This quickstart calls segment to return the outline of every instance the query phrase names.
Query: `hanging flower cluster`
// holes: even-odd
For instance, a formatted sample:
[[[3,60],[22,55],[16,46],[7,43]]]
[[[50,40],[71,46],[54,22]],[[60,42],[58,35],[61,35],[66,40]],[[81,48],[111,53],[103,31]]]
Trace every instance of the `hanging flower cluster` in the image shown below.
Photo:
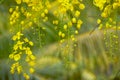
[[[77,45],[75,43],[77,40],[78,39],[74,36],[78,35],[80,30],[83,23],[83,21],[81,19],[81,14],[84,9],[85,9],[85,5],[83,4],[82,0],[56,0],[52,5],[51,10],[50,8],[49,13],[50,13],[55,17],[50,20],[54,27],[54,28],[56,31],[59,41],[59,46],[57,47],[61,47],[58,49],[62,49],[60,51],[62,52],[59,52],[62,57],[66,67],[68,66],[70,61],[72,61],[73,53],[72,55],[73,49],[73,47],[71,47],[71,42],[73,42],[72,46],[73,45]],[[49,19],[49,16],[48,17]]]
[[[22,58],[25,58],[25,60],[29,65],[30,67],[29,72],[32,73],[34,72],[34,69],[32,68],[34,65],[35,56],[33,55],[30,47],[33,46],[33,42],[24,37],[23,31],[29,28],[36,29],[35,27],[37,27],[39,30],[35,32],[39,34],[40,44],[41,43],[42,43],[41,39],[43,39],[40,35],[42,35],[45,33],[41,33],[44,28],[45,31],[48,26],[43,26],[44,23],[48,23],[52,24],[53,28],[57,33],[57,37],[60,42],[60,44],[64,42],[66,40],[64,39],[69,39],[73,41],[77,41],[76,40],[75,36],[78,34],[82,24],[83,24],[83,21],[80,19],[81,11],[85,9],[85,5],[82,2],[82,0],[45,0],[15,0],[17,6],[13,7],[10,8],[9,11],[11,15],[10,16],[10,24],[18,29],[18,30],[17,34],[13,36],[12,40],[16,43],[13,47],[13,53],[9,55],[9,58],[15,61],[15,62],[11,67],[11,73],[13,73],[16,71],[19,73],[17,74],[24,73],[25,79],[29,79],[29,75],[28,74],[24,72],[23,67],[20,62]],[[26,57],[22,57],[23,54]],[[68,45],[69,44],[65,45],[68,46]],[[70,52],[68,51],[67,51],[68,53]]]
[[[33,46],[33,42],[28,40],[28,39],[23,37],[25,36],[20,32],[19,32],[11,38],[13,39],[11,40],[15,41],[15,43],[13,47],[13,54],[12,52],[9,56],[10,59],[14,61],[14,63],[12,64],[10,72],[13,74],[16,72],[19,74],[23,74],[23,76],[27,79],[25,80],[29,80],[30,77],[29,77],[28,73],[29,73],[33,74],[32,73],[34,72],[34,68],[33,68],[35,64],[35,59],[37,58],[33,55],[31,50],[30,47]],[[27,73],[24,71],[26,70],[24,66],[22,66],[23,61],[25,61],[28,65],[28,71],[29,72]]]
[[[32,27],[32,25],[38,25],[38,27],[43,27],[41,26],[40,25],[40,24],[49,20],[50,21],[52,21],[52,23],[57,31],[58,32],[58,36],[59,36],[61,40],[60,42],[64,42],[64,38],[68,38],[69,35],[74,42],[75,38],[74,35],[78,34],[79,33],[79,29],[80,29],[83,22],[82,21],[80,18],[81,10],[82,10],[86,7],[85,6],[82,2],[82,0],[78,1],[80,0],[60,0],[52,1],[52,2],[48,0],[43,1],[41,0],[16,0],[16,2],[18,6],[17,6],[14,8],[10,8],[9,11],[11,13],[10,20],[10,24],[13,25],[13,24],[16,25],[20,24],[21,26],[25,26],[21,28],[23,29],[27,27]],[[54,17],[49,16],[49,13],[53,15]]]
[[[119,46],[120,48],[119,43],[118,39],[119,40],[118,30],[120,30],[119,20],[118,17],[120,16],[119,13],[120,4],[120,0],[94,0],[93,3],[94,5],[100,9],[101,13],[101,19],[98,19],[97,22],[99,24],[99,28],[97,29],[104,29],[104,32],[105,38],[104,38],[106,46],[106,47],[111,50],[109,50],[112,55],[114,55],[115,51],[118,51],[119,53]],[[108,37],[107,34],[109,33],[110,33]],[[112,31],[108,31],[108,29],[110,30]]]
[[[58,9],[53,9],[51,13],[58,19],[53,19],[52,21],[54,22],[52,22],[55,27],[55,28],[58,32],[58,35],[60,39],[60,43],[64,42],[66,37],[67,38],[68,38],[72,40],[72,41],[76,41],[75,36],[76,35],[79,33],[79,29],[80,29],[83,22],[82,21],[80,18],[81,10],[82,10],[86,7],[85,6],[82,2],[82,0],[78,1],[80,0],[57,0],[57,3],[59,3],[54,6]]]
[[[105,28],[108,29],[112,28],[113,29],[120,29],[120,26],[118,26],[119,20],[118,21],[117,16],[119,16],[120,1],[120,0],[94,0],[93,2],[95,6],[99,7],[100,11],[101,11],[101,15],[102,19],[98,19],[97,22],[99,25],[99,29]]]

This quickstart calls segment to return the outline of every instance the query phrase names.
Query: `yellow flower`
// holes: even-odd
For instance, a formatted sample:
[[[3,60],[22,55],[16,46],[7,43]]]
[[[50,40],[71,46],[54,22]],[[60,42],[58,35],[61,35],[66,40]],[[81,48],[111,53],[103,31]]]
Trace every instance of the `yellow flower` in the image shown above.
[[[24,0],[22,1],[28,3],[30,0]]]
[[[21,25],[25,24],[24,23],[24,21],[21,21]]]
[[[35,70],[32,68],[29,69],[29,70],[31,74],[34,73]]]
[[[31,60],[35,60],[36,58],[34,55],[30,55]]]
[[[18,4],[21,4],[21,0],[16,0],[17,5]]]
[[[60,30],[58,34],[60,37],[62,34],[62,32]]]
[[[22,66],[18,66],[17,69],[18,74],[20,74],[22,71]]]
[[[75,39],[76,38],[72,37],[72,41],[75,41]]]
[[[81,24],[84,23],[80,20],[77,21],[77,27],[76,25],[77,29],[79,29],[81,28]]]
[[[70,27],[72,26],[72,22],[70,20],[67,25]]]
[[[25,42],[29,42],[28,38],[25,38],[24,40]]]
[[[27,18],[31,17],[32,14],[28,12],[27,11],[26,16]]]
[[[66,39],[63,39],[59,41],[61,42],[59,43],[63,43],[65,40]]]
[[[45,17],[45,13],[41,13],[41,17]]]
[[[106,0],[94,0],[93,4],[97,6],[97,8],[98,6],[100,10],[103,10],[104,5],[106,2]]]
[[[54,20],[53,23],[53,24],[57,25],[58,24],[58,20]]]
[[[71,35],[72,42],[73,41],[75,41],[75,39],[74,35]]]
[[[13,25],[14,24],[13,21],[10,21],[10,25]]]
[[[16,34],[15,36],[11,37],[13,38],[11,39],[15,41],[17,38]]]
[[[29,46],[28,48],[27,45],[28,44],[32,46],[33,46],[33,42],[28,40],[27,38],[21,38],[22,35],[24,35],[20,32],[19,32],[15,35],[14,35],[12,39],[15,40],[17,40],[16,44],[13,46],[14,52],[13,53],[9,55],[9,58],[14,60],[15,63],[12,64],[10,72],[13,74],[13,72],[14,74],[16,70],[18,74],[24,73],[23,72],[23,71],[22,67],[19,63],[20,58],[21,60],[22,54],[26,54],[26,58],[24,58],[26,62],[27,62],[30,67],[34,66],[35,64],[34,60],[37,58],[33,55],[32,56],[32,52]],[[26,80],[29,80],[30,76],[29,78],[29,74],[28,76],[25,72],[23,75],[24,76]],[[35,69],[31,68],[29,69],[30,73],[33,73],[35,71],[33,70]]]
[[[75,23],[76,23],[76,18],[72,18],[72,22]]]
[[[14,57],[15,62],[16,61],[20,60],[21,57],[20,54],[15,54]]]
[[[75,34],[78,34],[78,30],[75,30]]]
[[[14,54],[13,53],[9,55],[9,58],[12,59],[14,58]]]
[[[107,17],[107,14],[104,12],[100,15],[105,18]]]
[[[16,6],[15,10],[16,9],[17,12],[19,10],[19,6]]]
[[[99,20],[98,18],[97,23],[100,24],[101,22],[100,18]]]
[[[75,13],[75,17],[79,17],[80,13],[81,12],[77,10]]]
[[[18,45],[16,45],[18,44],[14,45],[13,50],[17,51],[16,50],[18,49]]]
[[[32,52],[28,46],[26,49],[27,50],[25,50],[27,55],[31,55],[32,53]]]
[[[29,43],[32,47],[34,45],[32,41],[29,41]]]
[[[72,4],[79,4],[79,1],[77,0],[72,0]]]
[[[14,45],[13,49],[16,50],[19,48],[21,51],[22,49],[22,44],[25,42],[17,41],[17,44]]]
[[[120,3],[113,3],[113,9],[119,8],[118,7]]]
[[[78,23],[76,27],[78,28],[76,29],[78,29],[82,28],[81,27],[80,23],[79,25]]]
[[[48,9],[45,9],[44,12],[46,14],[48,14]]]
[[[21,45],[25,42],[18,41],[17,42],[18,45]]]
[[[17,34],[12,37],[12,38],[14,41],[18,39],[18,41],[23,34],[20,32],[17,33]]]
[[[11,14],[13,12],[13,8],[10,8],[9,11]]]
[[[81,3],[79,6],[79,7],[82,11],[85,7],[85,5]]]
[[[26,80],[29,80],[30,78],[28,74],[24,73],[23,75]]]
[[[13,64],[12,64],[10,72],[13,74],[15,73],[15,71],[16,63],[15,63]]]
[[[66,24],[63,26],[64,30],[68,29],[67,28],[67,25]]]
[[[66,13],[67,9],[65,7],[61,7],[60,10],[61,13],[64,14]]]
[[[83,22],[80,20],[78,20],[77,23],[81,25]]]
[[[63,39],[65,37],[65,33],[62,33],[61,37],[62,36]]]

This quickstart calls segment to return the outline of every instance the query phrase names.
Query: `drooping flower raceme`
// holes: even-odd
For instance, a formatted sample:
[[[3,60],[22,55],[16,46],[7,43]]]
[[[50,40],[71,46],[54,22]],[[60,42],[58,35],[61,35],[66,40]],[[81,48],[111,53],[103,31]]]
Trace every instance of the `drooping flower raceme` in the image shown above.
[[[30,74],[34,73],[34,69],[35,61],[36,58],[33,54],[30,48],[33,46],[33,42],[28,40],[28,38],[25,38],[23,34],[21,32],[17,32],[17,34],[12,37],[12,40],[16,42],[15,43],[13,47],[13,51],[9,56],[10,59],[14,61],[12,65],[11,66],[11,70],[10,71],[13,75],[16,71],[18,74],[23,74],[23,76],[24,76],[26,80],[29,80],[30,78],[30,76],[28,74],[32,73]],[[25,61],[28,67],[27,70],[28,68],[27,72],[26,70],[24,66],[23,67],[23,62]]]
[[[118,34],[119,36],[118,31],[119,29],[120,31],[119,19],[118,19],[120,8],[119,10],[120,6],[120,0],[94,0],[93,3],[94,5],[100,9],[101,13],[101,19],[98,19],[97,22],[99,24],[99,28],[97,29],[103,29],[104,31],[104,33],[105,37],[108,31],[108,29],[112,29],[113,31],[109,32],[110,34],[110,35],[104,38],[106,46],[106,47],[110,49],[110,52],[113,56],[114,54],[114,52],[117,51],[119,52],[119,45],[118,41],[119,43],[118,39],[119,41],[118,36],[119,38]],[[114,30],[116,32],[113,32]]]
[[[12,38],[15,43],[13,47],[13,53],[11,53],[9,57],[15,62],[11,67],[11,73],[13,73],[16,71],[19,73],[23,73],[23,76],[27,79],[29,79],[29,75],[26,73],[22,71],[24,71],[23,68],[21,61],[24,57],[24,59],[30,67],[29,70],[30,68],[29,72],[32,73],[34,72],[34,69],[31,67],[35,65],[34,60],[35,60],[35,56],[32,53],[31,47],[34,45],[32,41],[28,41],[30,40],[24,36],[23,31],[28,29],[31,28],[31,29],[35,29],[36,26],[38,31],[34,32],[37,33],[39,35],[38,38],[40,42],[40,47],[43,40],[44,41],[41,35],[45,34],[40,32],[42,32],[43,29],[47,31],[43,31],[44,32],[48,31],[45,29],[49,27],[50,26],[43,26],[43,22],[44,23],[48,24],[49,22],[51,24],[53,29],[56,31],[58,39],[60,42],[60,44],[64,42],[66,38],[71,40],[74,41],[72,42],[77,41],[75,37],[79,32],[83,23],[83,22],[80,17],[82,12],[85,8],[85,6],[82,1],[83,0],[15,0],[17,6],[13,7],[10,8],[9,11],[11,15],[10,16],[10,24],[14,27],[18,27],[15,29],[18,29],[18,33],[15,35]],[[69,53],[68,49],[66,52]],[[68,47],[68,43],[66,46]]]

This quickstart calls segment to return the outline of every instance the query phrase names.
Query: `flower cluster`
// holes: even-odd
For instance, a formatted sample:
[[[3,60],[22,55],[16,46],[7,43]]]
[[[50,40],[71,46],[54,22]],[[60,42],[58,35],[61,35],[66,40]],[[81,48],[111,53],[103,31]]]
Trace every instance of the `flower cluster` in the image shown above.
[[[101,12],[101,19],[98,19],[97,22],[99,25],[99,29],[104,29],[104,33],[105,37],[104,39],[105,41],[106,47],[110,49],[110,53],[112,54],[116,52],[114,51],[118,51],[119,52],[118,48],[119,50],[119,45],[118,41],[119,43],[118,39],[119,41],[118,36],[119,38],[118,34],[118,30],[120,30],[119,19],[116,17],[119,16],[120,1],[120,0],[94,0],[94,2],[93,2],[95,6],[99,7],[99,8]],[[106,32],[108,32],[111,34],[108,36],[105,35],[109,33]],[[111,32],[107,30],[109,29],[113,30]]]
[[[42,23],[47,21],[48,20],[48,16],[47,16],[49,12],[49,10],[51,6],[50,2],[48,1],[50,0],[41,1],[43,0],[15,0],[16,4],[15,7],[13,6],[9,9],[10,15],[11,13],[10,18],[10,24],[16,29],[18,29],[18,31],[21,30],[27,30],[28,28],[30,29],[34,29],[34,33],[40,35],[44,34]],[[39,37],[37,36],[38,39],[36,40],[38,40],[41,42],[39,43],[42,43],[41,40],[40,41],[39,39],[45,37],[43,36],[39,36]],[[13,31],[14,31],[14,29],[10,29]],[[16,15],[19,15],[17,18]],[[43,33],[41,33],[42,31]],[[44,41],[43,39],[42,41]],[[44,28],[45,30],[45,27]]]
[[[52,21],[52,23],[57,31],[58,32],[58,36],[59,36],[61,40],[60,42],[64,42],[64,39],[70,37],[71,35],[71,39],[74,40],[75,40],[73,36],[79,33],[79,29],[80,29],[83,22],[82,21],[80,18],[81,10],[82,10],[86,7],[85,6],[82,2],[82,0],[78,1],[80,0],[58,0],[54,1],[46,0],[45,1],[39,0],[41,1],[35,0],[16,0],[17,5],[21,5],[23,4],[26,6],[17,6],[17,9],[10,8],[10,13],[12,13],[10,19],[10,23],[12,24],[16,23],[22,25],[20,26],[25,26],[21,28],[23,28],[23,29],[27,27],[30,27],[35,24],[36,25],[41,26],[40,24],[49,20],[50,21]],[[21,17],[17,17],[16,16],[17,20],[14,19],[14,15],[17,15],[13,12],[16,12]],[[53,15],[54,17],[49,16],[48,17],[49,13]],[[72,17],[70,16],[71,14],[72,16]],[[13,11],[14,10],[16,11]]]
[[[9,58],[15,61],[15,62],[11,67],[11,73],[13,73],[17,70],[18,73],[22,73],[23,71],[23,67],[20,62],[21,59],[24,58],[25,58],[25,61],[29,64],[30,68],[29,72],[32,73],[34,72],[34,69],[32,67],[35,63],[34,64],[35,57],[32,53],[32,52],[30,48],[34,44],[26,38],[24,38],[24,35],[20,32],[24,30],[25,30],[29,28],[36,29],[36,26],[38,30],[38,31],[36,30],[36,33],[38,33],[40,41],[42,41],[41,39],[44,39],[40,36],[43,34],[41,30],[46,29],[47,26],[43,27],[43,23],[48,23],[52,24],[53,29],[57,32],[58,40],[60,40],[60,44],[64,42],[66,38],[72,40],[72,41],[76,41],[76,40],[75,36],[78,34],[82,24],[83,24],[83,22],[80,17],[81,13],[81,11],[85,9],[85,5],[83,4],[82,0],[51,0],[15,0],[17,6],[15,7],[10,8],[9,11],[11,13],[10,18],[10,24],[15,27],[19,27],[19,31],[12,39],[17,43],[13,46],[13,50],[14,50],[12,54],[10,54]],[[30,77],[25,73],[22,75],[27,79]],[[22,57],[23,54],[26,57]],[[39,42],[41,43],[43,42]],[[20,69],[17,69],[18,68]]]
[[[49,13],[51,13],[54,17],[55,18],[50,18],[50,16],[47,17],[49,18],[51,23],[53,24],[54,28],[55,29],[59,40],[59,44],[58,48],[61,49],[62,53],[61,51],[62,54],[60,54],[63,58],[64,61],[66,65],[68,65],[71,57],[74,57],[72,55],[73,48],[69,47],[71,46],[71,42],[73,42],[73,45],[77,45],[75,43],[77,40],[76,35],[78,35],[80,30],[83,23],[82,19],[81,18],[82,9],[83,11],[85,8],[85,6],[82,1],[83,0],[56,0],[55,5],[53,4],[51,7],[51,9],[49,9]]]
[[[55,9],[51,12],[53,12],[52,14],[58,19],[53,19],[53,22],[52,22],[55,27],[55,28],[58,32],[58,36],[60,37],[60,43],[63,43],[65,40],[65,38],[69,38],[73,41],[75,41],[75,35],[79,33],[79,29],[80,29],[83,22],[82,21],[80,18],[81,10],[82,10],[86,7],[85,6],[82,2],[82,0],[78,1],[80,0],[71,0],[73,1],[69,0],[57,0],[57,3],[59,4],[55,5],[57,9]],[[77,9],[76,6],[79,6]],[[70,16],[71,14],[72,16],[72,17]]]
[[[15,24],[18,20],[19,16],[20,18],[19,7],[17,5],[15,9],[11,8],[9,10],[10,13],[12,13],[10,19],[10,23],[11,25]]]
[[[27,79],[25,80],[29,80],[30,77],[29,76],[25,71],[24,68],[24,66],[22,66],[22,61],[21,60],[25,61],[28,65],[29,67],[29,71],[28,69],[29,73],[33,74],[32,73],[34,72],[34,68],[33,68],[35,64],[35,60],[36,58],[32,53],[31,48],[30,50],[30,46],[33,46],[33,42],[28,40],[28,39],[23,37],[25,36],[20,32],[17,33],[17,34],[12,37],[12,40],[16,42],[14,46],[13,47],[13,54],[12,52],[9,56],[10,59],[14,61],[14,62],[11,67],[11,71],[10,71],[12,74],[16,72],[15,71],[19,74],[23,74],[23,76]]]
[[[100,11],[101,11],[101,15],[102,19],[98,19],[97,22],[99,25],[99,29],[105,29],[103,28],[107,29],[111,29],[110,28],[114,29],[117,28],[115,29],[120,29],[120,26],[118,26],[118,22],[119,22],[117,18],[118,15],[119,17],[119,12],[118,14],[120,5],[120,0],[94,0],[93,2],[95,6],[99,7]]]
[[[102,11],[101,16],[105,18],[107,17],[111,17],[110,16],[115,14],[112,13],[116,13],[115,12],[120,6],[120,0],[112,0],[114,1],[110,0],[94,0],[93,2],[95,6],[100,7],[98,8]]]
[[[119,7],[120,7],[120,0],[113,0],[115,1],[109,0],[94,0],[94,2],[93,2],[95,6],[100,7],[98,8],[102,11],[101,16],[105,18],[111,16],[112,14],[112,12],[113,14],[115,10]]]

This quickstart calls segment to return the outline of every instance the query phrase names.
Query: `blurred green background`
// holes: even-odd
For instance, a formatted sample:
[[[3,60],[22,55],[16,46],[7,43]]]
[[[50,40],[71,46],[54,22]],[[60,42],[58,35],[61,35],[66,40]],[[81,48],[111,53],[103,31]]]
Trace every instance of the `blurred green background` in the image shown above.
[[[38,39],[39,35],[35,33],[34,35],[34,29],[29,29],[24,32],[27,37],[32,41],[33,41],[35,45],[32,49],[33,53],[36,55],[37,59],[37,63],[35,67],[35,73],[31,76],[31,80],[120,80],[119,75],[119,65],[120,67],[119,60],[120,62],[119,57],[115,58],[115,59],[111,57],[111,55],[108,50],[105,46],[103,31],[101,31],[97,30],[96,26],[97,25],[96,20],[100,17],[100,13],[98,9],[93,4],[93,0],[83,0],[84,5],[85,3],[86,8],[85,10],[81,12],[82,17],[81,18],[84,22],[77,37],[78,41],[75,43],[78,47],[75,47],[73,42],[70,43],[70,50],[74,50],[69,52],[69,54],[64,54],[63,50],[60,50],[58,46],[58,41],[56,38],[56,31],[51,27],[53,26],[50,22],[44,23],[42,24],[45,26],[49,26],[46,31],[42,31],[45,32],[47,36],[43,37],[45,43],[42,45],[45,45],[41,47]],[[12,28],[9,24],[9,16],[10,16],[9,12],[9,8],[15,4],[14,0],[1,0],[0,3],[0,80],[24,80],[24,78],[20,75],[16,75],[18,74],[11,75],[9,72],[10,64],[11,64],[8,58],[8,55],[12,52],[13,42],[11,39],[12,35],[13,35],[10,31],[13,27]],[[96,30],[92,32],[92,34],[89,33],[94,29],[96,29]],[[62,47],[66,48],[65,46]]]

